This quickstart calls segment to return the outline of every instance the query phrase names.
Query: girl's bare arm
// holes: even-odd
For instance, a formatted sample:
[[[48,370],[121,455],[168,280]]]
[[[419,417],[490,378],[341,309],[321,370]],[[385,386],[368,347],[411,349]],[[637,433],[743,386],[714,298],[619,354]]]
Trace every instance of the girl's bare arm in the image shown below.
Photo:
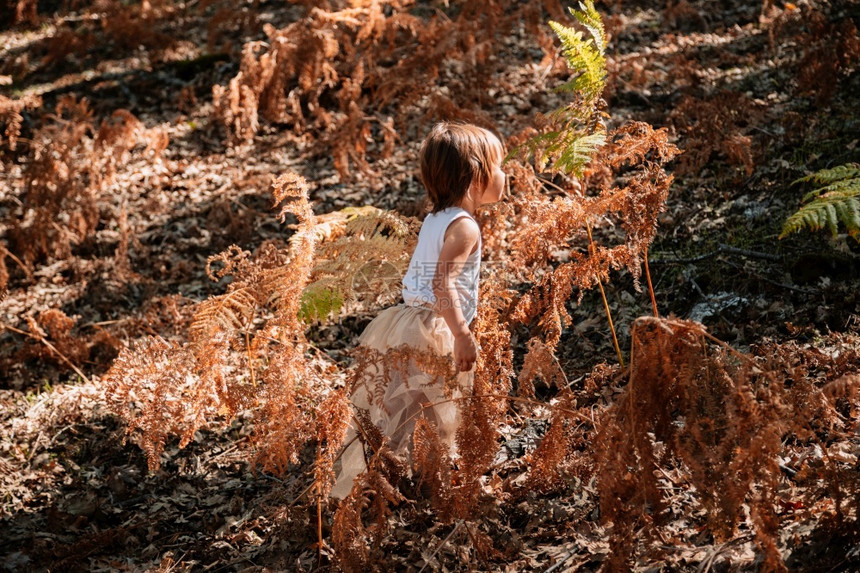
[[[480,231],[475,220],[463,217],[454,221],[447,229],[432,285],[436,301],[436,310],[442,316],[455,338],[454,351],[455,364],[461,371],[470,370],[477,358],[477,350],[468,325],[464,317],[455,285],[456,278],[462,272],[465,262],[479,242]]]

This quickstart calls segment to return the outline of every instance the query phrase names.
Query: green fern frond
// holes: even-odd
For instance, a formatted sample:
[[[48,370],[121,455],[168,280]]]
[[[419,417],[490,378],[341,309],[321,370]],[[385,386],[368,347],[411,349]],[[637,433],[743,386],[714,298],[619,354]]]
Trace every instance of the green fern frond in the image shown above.
[[[360,276],[361,298],[372,299],[377,294],[387,301],[387,294],[399,291],[399,285],[408,264],[420,224],[416,219],[370,206],[344,208],[339,211],[317,216],[317,225],[313,230],[317,237],[322,239],[316,250],[316,263],[311,274],[311,280],[302,293],[299,316],[305,323],[339,315],[346,303],[359,303],[355,277]],[[384,276],[378,276],[380,269],[384,270]]]
[[[833,236],[837,235],[839,222],[844,224],[850,236],[860,241],[860,164],[846,164],[835,168],[819,171],[797,181],[811,181],[828,184],[807,194],[803,199],[804,206],[786,220],[779,238],[783,238],[788,235],[805,229],[816,231],[827,227]]]
[[[593,0],[585,0],[585,2],[580,2],[580,12],[570,8],[571,13],[591,34],[598,50],[601,55],[605,53],[606,47],[606,38],[605,29],[599,14],[594,6]]]
[[[562,52],[570,67],[576,74],[573,79],[559,87],[559,91],[571,92],[581,94],[586,103],[597,99],[604,89],[606,80],[606,63],[604,53],[593,38],[585,39],[581,32],[558,23],[551,20],[550,25],[562,42]]]
[[[572,80],[560,86],[558,90],[581,94],[585,102],[592,102],[600,96],[605,86],[607,76],[605,55],[606,45],[605,31],[599,14],[594,7],[593,0],[587,0],[580,4],[580,12],[570,7],[570,12],[590,34],[591,38],[585,38],[582,32],[553,21],[548,22],[561,41],[563,54],[569,66],[576,74]]]
[[[860,179],[860,174],[858,177],[834,182],[824,187],[812,191],[806,194],[801,202],[805,203],[812,200],[817,197],[827,194],[851,192],[852,189],[856,188]]]
[[[308,323],[318,320],[322,320],[326,318],[330,315],[337,315],[340,311],[344,302],[342,294],[338,289],[326,287],[316,283],[310,285],[303,291],[298,316],[303,322]]]
[[[600,130],[599,132],[574,138],[570,143],[561,149],[553,164],[553,168],[568,173],[580,173],[589,162],[596,151],[606,143],[606,133]]]
[[[574,74],[572,79],[559,87],[558,91],[575,93],[575,101],[550,113],[546,131],[514,149],[509,155],[533,156],[537,169],[542,171],[549,163],[552,170],[580,176],[596,150],[605,143],[605,129],[600,120],[600,97],[606,85],[606,36],[600,15],[594,7],[593,0],[586,0],[580,4],[580,10],[570,9],[571,13],[589,34],[553,21],[548,23],[561,41],[563,55]]]
[[[832,168],[819,171],[798,179],[791,184],[793,185],[802,182],[807,182],[811,181],[816,183],[825,185],[840,181],[860,178],[860,164],[854,163],[849,163]]]

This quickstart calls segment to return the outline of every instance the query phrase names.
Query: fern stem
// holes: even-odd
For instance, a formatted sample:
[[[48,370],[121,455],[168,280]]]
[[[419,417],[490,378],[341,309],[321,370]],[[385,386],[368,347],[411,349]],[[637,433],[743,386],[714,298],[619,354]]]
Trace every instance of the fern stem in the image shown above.
[[[630,367],[628,373],[628,384],[627,388],[628,394],[627,401],[628,415],[630,420],[635,420],[635,401],[636,397],[635,393],[636,387],[634,383],[635,369],[634,369],[637,353],[637,347],[639,342],[638,333],[634,328],[631,336]]]
[[[624,368],[624,362],[610,310],[604,288],[599,277],[598,276],[597,281],[608,320],[613,341],[619,363],[622,368]],[[590,225],[586,220],[586,226],[589,242],[589,251],[593,257],[595,250],[595,245],[591,230]]]
[[[256,389],[257,385],[255,377],[255,371],[252,359],[251,347],[250,342],[250,334],[247,330],[243,333],[245,334],[246,349],[248,357],[248,363],[252,385],[253,388]]]
[[[316,481],[317,497],[317,524],[318,546],[318,563],[319,567],[322,567],[322,562],[323,556],[322,552],[323,546],[322,523],[322,507],[321,484]]]
[[[7,256],[11,258],[24,272],[28,280],[33,280],[33,275],[31,271],[25,263],[18,257],[13,253],[4,247],[0,245],[0,256]]]
[[[648,250],[647,245],[644,250],[644,264],[647,282],[652,305],[653,313],[655,318],[659,318],[659,314],[656,301],[655,294],[652,282],[649,268],[648,255]]]
[[[621,367],[624,368],[624,362],[617,337],[612,318],[611,313],[603,286],[601,281],[598,278],[598,285],[602,298],[608,320],[611,333],[618,360]]]

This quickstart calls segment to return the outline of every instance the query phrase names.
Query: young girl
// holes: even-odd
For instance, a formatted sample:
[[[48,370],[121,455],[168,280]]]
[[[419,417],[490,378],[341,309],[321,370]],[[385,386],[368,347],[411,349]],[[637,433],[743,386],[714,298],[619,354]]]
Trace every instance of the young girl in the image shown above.
[[[422,351],[431,350],[441,356],[452,355],[457,371],[457,389],[470,389],[478,348],[468,327],[476,315],[481,247],[480,229],[473,215],[478,207],[501,200],[505,184],[505,175],[501,168],[504,153],[502,143],[492,132],[474,125],[455,123],[440,123],[435,126],[423,142],[420,152],[421,177],[433,208],[423,222],[415,251],[403,281],[403,303],[386,309],[371,322],[359,338],[359,345],[381,353],[404,344]],[[436,425],[443,443],[452,449],[460,417],[457,402],[446,399],[441,382],[411,363],[404,374],[389,368],[390,381],[381,397],[364,383],[358,383],[350,397],[354,408],[365,410],[371,420],[387,438],[393,453],[408,456],[411,451],[411,438],[418,415],[424,404],[436,404],[424,409],[423,415]],[[349,431],[332,497],[342,498],[349,494],[355,477],[366,468],[364,451],[353,426]],[[377,372],[384,369],[376,364]]]

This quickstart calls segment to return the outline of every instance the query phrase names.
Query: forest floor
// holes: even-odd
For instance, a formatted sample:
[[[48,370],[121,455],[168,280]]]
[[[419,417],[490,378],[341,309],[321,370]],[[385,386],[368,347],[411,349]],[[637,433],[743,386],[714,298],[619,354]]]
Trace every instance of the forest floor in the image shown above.
[[[22,138],[34,131],[65,95],[87,98],[95,120],[108,119],[116,109],[129,109],[147,128],[166,132],[170,143],[157,159],[135,149],[116,169],[115,196],[105,196],[102,211],[112,216],[65,258],[50,258],[31,271],[9,257],[8,293],[0,302],[0,436],[1,529],[0,560],[8,571],[212,570],[335,570],[328,547],[317,552],[317,508],[305,496],[312,481],[306,464],[284,478],[258,472],[249,464],[251,425],[242,418],[197,432],[186,449],[169,441],[160,471],[148,472],[145,455],[106,408],[99,382],[120,349],[147,335],[182,336],[192,304],[226,288],[206,276],[206,260],[234,243],[250,251],[267,241],[284,241],[290,233],[276,218],[269,190],[272,177],[292,170],[307,177],[316,214],[366,204],[417,216],[422,198],[415,159],[422,135],[440,115],[420,101],[401,127],[395,153],[345,177],[309,135],[266,122],[250,144],[232,148],[212,114],[212,85],[225,85],[238,73],[242,42],[263,38],[263,23],[281,28],[301,17],[307,8],[273,0],[245,4],[237,17],[212,24],[217,2],[180,4],[153,25],[163,37],[139,44],[112,38],[57,56],[55,39],[62,30],[83,30],[96,9],[42,16],[39,26],[0,27],[0,94],[10,97],[41,96],[42,106],[26,115]],[[860,357],[860,244],[846,234],[802,233],[778,240],[783,221],[797,209],[808,188],[791,182],[816,170],[860,160],[860,54],[828,75],[808,76],[848,34],[843,24],[852,22],[855,43],[860,12],[853,3],[831,5],[821,29],[795,20],[791,13],[809,15],[818,5],[690,2],[621,2],[597,6],[606,16],[610,77],[606,97],[612,127],[634,119],[667,129],[684,154],[669,167],[676,177],[649,256],[659,312],[703,323],[710,333],[743,353],[790,342],[830,357]],[[480,529],[491,537],[495,551],[479,557],[466,541],[475,532],[459,523],[437,524],[425,506],[415,502],[392,515],[380,552],[380,570],[493,571],[598,570],[610,551],[593,483],[575,483],[553,495],[529,495],[488,511]],[[554,62],[541,66],[542,49],[522,26],[505,39],[492,66],[490,97],[475,111],[510,138],[565,101],[552,90],[561,77]],[[705,510],[667,476],[674,518],[636,564],[639,570],[755,570],[762,564],[751,529],[742,527],[729,539],[716,540],[705,526]],[[830,530],[791,502],[780,497],[780,550],[791,571],[860,570],[860,534]],[[615,356],[599,293],[591,291],[568,306],[574,322],[565,330],[557,355],[572,385]],[[546,429],[546,421],[519,422],[514,411],[497,459],[497,477],[513,481]],[[647,293],[637,292],[630,274],[618,273],[605,289],[623,350],[629,352],[632,320],[651,311]],[[346,315],[311,327],[308,336],[333,361],[340,364],[373,314]],[[56,338],[34,339],[28,318],[57,308],[76,322],[64,336],[87,342],[73,359],[78,373],[46,345]],[[5,151],[0,176],[0,233],[4,238],[20,212],[26,156]],[[860,472],[860,437],[844,443],[845,464]],[[470,81],[450,67],[450,93]],[[621,388],[606,387],[602,399],[610,404]],[[323,535],[330,533],[330,508],[324,508]],[[449,2],[417,2],[430,12]],[[40,10],[58,9],[59,2],[38,2]],[[117,251],[128,235],[126,262]]]

